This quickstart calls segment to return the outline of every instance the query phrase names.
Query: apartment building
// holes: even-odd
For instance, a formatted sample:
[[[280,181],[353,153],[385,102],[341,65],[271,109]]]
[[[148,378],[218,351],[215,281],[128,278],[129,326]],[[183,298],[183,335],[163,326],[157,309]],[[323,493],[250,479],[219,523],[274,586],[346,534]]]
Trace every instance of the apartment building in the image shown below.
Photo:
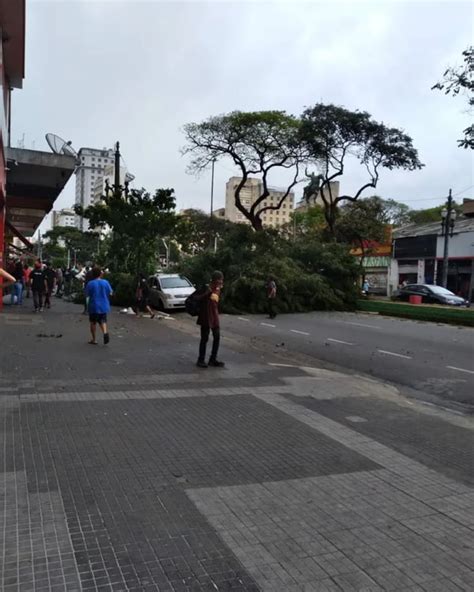
[[[94,202],[94,198],[96,194],[96,189],[97,181],[102,179],[106,168],[114,165],[114,150],[105,148],[101,149],[89,148],[84,147],[79,150],[78,157],[78,164],[76,171],[75,204],[86,208]],[[87,221],[80,216],[76,216],[76,226],[81,230],[87,230]]]
[[[65,208],[60,210],[54,210],[52,213],[52,227],[75,227],[76,223],[76,216],[74,210],[71,208]]]
[[[291,215],[294,209],[295,197],[293,192],[290,192],[281,207],[277,210],[267,210],[261,215],[263,227],[277,227],[291,222]],[[240,177],[231,177],[226,185],[225,218],[230,221],[238,223],[249,223],[243,214],[239,211],[235,205],[235,191],[241,181]],[[263,192],[263,185],[261,179],[249,178],[240,192],[240,199],[245,208],[248,209],[256,202]],[[258,207],[259,211],[269,206],[277,206],[285,194],[287,189],[271,187],[269,187],[270,194]]]

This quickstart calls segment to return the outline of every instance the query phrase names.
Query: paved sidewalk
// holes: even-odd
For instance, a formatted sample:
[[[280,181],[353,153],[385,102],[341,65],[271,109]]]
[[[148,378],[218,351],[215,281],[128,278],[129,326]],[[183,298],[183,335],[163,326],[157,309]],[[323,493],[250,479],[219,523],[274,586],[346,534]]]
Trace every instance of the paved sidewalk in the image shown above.
[[[6,309],[0,316],[0,427],[3,444],[0,580],[1,591],[123,591],[196,592],[206,591],[273,592],[472,591],[474,587],[474,428],[470,420],[404,403],[393,388],[368,379],[315,368],[304,368],[270,353],[264,355],[241,341],[224,340],[222,356],[228,363],[227,369],[196,370],[197,334],[188,321],[162,321],[111,315],[111,345],[87,345],[87,320],[76,306],[55,300],[53,309],[37,316],[26,309]]]

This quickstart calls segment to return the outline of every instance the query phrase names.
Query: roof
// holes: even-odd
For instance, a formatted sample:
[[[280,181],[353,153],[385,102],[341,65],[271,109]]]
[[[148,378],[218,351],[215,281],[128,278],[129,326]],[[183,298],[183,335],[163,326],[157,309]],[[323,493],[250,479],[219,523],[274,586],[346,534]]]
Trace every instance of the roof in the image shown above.
[[[393,231],[393,239],[431,235],[441,235],[441,221],[424,224],[411,224],[398,228]],[[454,230],[454,234],[474,231],[474,218],[470,217],[458,217],[455,223]]]
[[[26,236],[32,236],[48,212],[52,209],[54,202],[63,189],[74,170],[75,164],[75,157],[17,148],[6,148],[6,156],[8,165],[6,207],[6,219],[17,231]]]
[[[8,78],[10,86],[16,88],[21,88],[23,82],[25,71],[25,0],[0,0],[0,26],[2,30],[3,60],[6,75]]]

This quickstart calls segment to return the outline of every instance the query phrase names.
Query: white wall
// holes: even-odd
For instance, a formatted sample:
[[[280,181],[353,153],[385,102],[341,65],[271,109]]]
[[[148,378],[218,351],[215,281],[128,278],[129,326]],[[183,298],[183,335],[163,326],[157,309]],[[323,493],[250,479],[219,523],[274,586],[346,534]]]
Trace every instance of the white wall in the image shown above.
[[[474,231],[473,231],[456,234],[449,238],[449,258],[462,257],[474,257]],[[444,236],[439,236],[437,240],[437,257],[443,257],[444,249]]]

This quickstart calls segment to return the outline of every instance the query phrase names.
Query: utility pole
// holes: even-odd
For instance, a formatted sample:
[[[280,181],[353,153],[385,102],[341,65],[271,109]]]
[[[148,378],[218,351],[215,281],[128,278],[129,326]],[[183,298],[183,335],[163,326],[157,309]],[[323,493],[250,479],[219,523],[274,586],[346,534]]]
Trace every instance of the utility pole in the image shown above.
[[[214,206],[214,178],[215,164],[216,158],[212,158],[211,178],[211,182],[210,205],[210,248],[213,248],[215,253],[217,249],[217,244],[216,237],[214,234],[214,225],[213,220],[214,216],[213,212]]]
[[[212,160],[211,182],[211,191],[210,210],[210,214],[211,220],[213,216],[214,202],[214,171],[215,163],[216,159],[214,157]]]
[[[456,214],[453,210],[452,190],[450,189],[446,208],[442,210],[442,235],[444,235],[443,269],[442,274],[442,286],[447,288],[448,278],[449,256],[449,238],[453,236]]]
[[[115,155],[114,178],[114,191],[117,196],[120,191],[120,145],[117,140],[115,147]]]

